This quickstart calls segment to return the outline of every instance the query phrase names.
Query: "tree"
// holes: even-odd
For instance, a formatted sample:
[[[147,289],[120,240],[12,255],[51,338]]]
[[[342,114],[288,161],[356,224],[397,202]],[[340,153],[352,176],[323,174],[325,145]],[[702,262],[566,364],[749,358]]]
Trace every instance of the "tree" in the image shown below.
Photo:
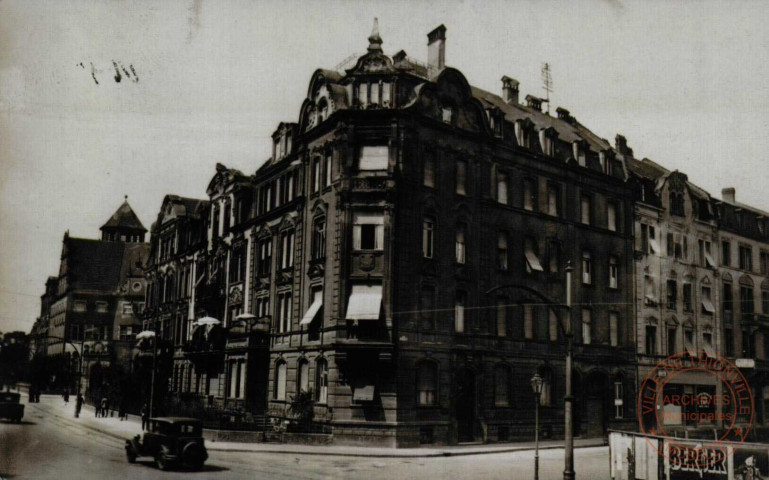
[[[289,409],[289,413],[292,417],[293,422],[298,426],[300,430],[305,431],[309,430],[312,424],[314,417],[314,410],[315,402],[312,390],[307,391],[302,391],[293,397]]]
[[[4,384],[8,389],[22,379],[26,379],[28,371],[30,351],[29,350],[29,339],[26,333],[19,331],[4,334],[0,343],[0,390]]]

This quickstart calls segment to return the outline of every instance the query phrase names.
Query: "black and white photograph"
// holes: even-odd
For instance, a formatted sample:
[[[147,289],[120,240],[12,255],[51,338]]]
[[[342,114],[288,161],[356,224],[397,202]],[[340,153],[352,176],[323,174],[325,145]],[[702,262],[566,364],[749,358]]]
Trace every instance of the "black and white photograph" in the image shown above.
[[[444,479],[749,480],[769,478],[769,117],[769,3],[760,1],[502,0],[0,0],[0,480],[13,479]]]

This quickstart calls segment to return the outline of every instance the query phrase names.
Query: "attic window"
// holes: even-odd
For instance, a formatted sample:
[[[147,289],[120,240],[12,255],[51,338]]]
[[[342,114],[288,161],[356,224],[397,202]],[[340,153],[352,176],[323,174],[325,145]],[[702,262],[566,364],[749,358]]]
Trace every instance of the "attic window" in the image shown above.
[[[361,107],[364,108],[367,106],[368,102],[368,89],[367,91],[368,84],[362,81],[358,86],[358,102]]]
[[[319,102],[318,109],[318,119],[319,123],[324,121],[328,116],[328,105],[327,100],[323,99]]]
[[[515,126],[515,135],[519,146],[526,148],[530,148],[530,133],[527,127],[520,121],[516,121]]]
[[[448,107],[443,107],[442,110],[442,120],[444,123],[451,124],[452,118],[452,108]]]

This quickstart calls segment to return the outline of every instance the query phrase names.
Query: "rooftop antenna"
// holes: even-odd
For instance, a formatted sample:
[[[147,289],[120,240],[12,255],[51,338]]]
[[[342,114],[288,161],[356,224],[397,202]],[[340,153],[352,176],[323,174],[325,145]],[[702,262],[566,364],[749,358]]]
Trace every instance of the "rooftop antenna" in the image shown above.
[[[542,63],[541,74],[543,84],[543,88],[546,92],[546,97],[544,101],[547,103],[547,114],[551,113],[550,112],[550,93],[553,92],[553,84],[549,62]]]

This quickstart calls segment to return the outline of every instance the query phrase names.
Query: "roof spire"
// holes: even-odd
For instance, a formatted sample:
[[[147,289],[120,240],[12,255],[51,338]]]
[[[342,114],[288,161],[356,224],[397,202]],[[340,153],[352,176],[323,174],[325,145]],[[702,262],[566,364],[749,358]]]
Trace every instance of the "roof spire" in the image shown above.
[[[379,34],[378,18],[375,16],[373,27],[371,34],[368,38],[369,42],[368,51],[371,52],[382,52],[381,43],[382,45],[383,41]]]

